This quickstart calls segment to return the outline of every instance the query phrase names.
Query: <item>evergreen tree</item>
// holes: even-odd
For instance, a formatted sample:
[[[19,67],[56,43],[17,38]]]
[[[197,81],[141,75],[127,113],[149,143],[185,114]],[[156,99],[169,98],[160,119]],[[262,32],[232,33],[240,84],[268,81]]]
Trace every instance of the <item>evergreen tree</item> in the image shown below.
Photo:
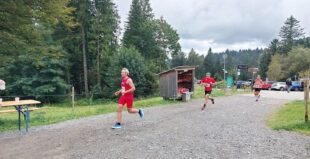
[[[123,45],[126,47],[130,47],[132,46],[136,48],[142,55],[146,60],[150,62],[150,61],[158,58],[159,57],[161,57],[160,46],[157,44],[156,37],[157,30],[158,28],[155,21],[154,22],[154,17],[148,0],[133,0],[131,6],[128,19],[126,26],[123,39]]]
[[[102,94],[102,87],[106,87],[101,84],[106,83],[105,76],[105,72],[109,69],[111,59],[110,59],[117,50],[118,43],[119,25],[119,16],[116,9],[115,4],[110,0],[94,0],[92,7],[92,15],[90,23],[91,25],[89,32],[88,46],[91,56],[92,68],[90,71],[96,79],[93,78],[90,84],[92,85],[92,92],[96,94]]]
[[[204,72],[204,68],[203,64],[204,60],[204,56],[197,54],[193,48],[192,48],[188,55],[188,57],[186,63],[189,66],[195,66],[196,68],[195,72],[196,78],[200,79],[201,78],[203,77],[205,73]]]
[[[137,50],[131,47],[132,48],[121,48],[119,52],[113,56],[112,66],[114,66],[109,69],[108,73],[108,77],[110,85],[110,90],[105,93],[107,93],[111,95],[109,96],[114,95],[109,92],[114,92],[119,89],[121,80],[120,74],[121,68],[125,67],[129,69],[130,75],[129,75],[133,80],[134,83],[136,87],[135,96],[138,97],[143,97],[148,96],[153,94],[158,90],[155,88],[158,88],[158,84],[155,79],[154,74],[151,73],[147,65],[145,65],[145,60]]]
[[[171,67],[183,66],[186,65],[186,60],[187,60],[184,52],[180,52],[172,55],[171,63]]]
[[[285,21],[284,26],[282,26],[280,31],[279,35],[282,39],[283,46],[282,53],[286,53],[285,54],[290,51],[293,45],[294,40],[295,40],[304,36],[304,29],[300,26],[299,22],[300,23],[295,17],[291,16]]]
[[[209,72],[213,75],[214,75],[216,71],[216,66],[217,68],[215,58],[211,48],[209,48],[207,55],[205,57],[204,61],[204,65],[205,69],[204,67],[205,72]]]

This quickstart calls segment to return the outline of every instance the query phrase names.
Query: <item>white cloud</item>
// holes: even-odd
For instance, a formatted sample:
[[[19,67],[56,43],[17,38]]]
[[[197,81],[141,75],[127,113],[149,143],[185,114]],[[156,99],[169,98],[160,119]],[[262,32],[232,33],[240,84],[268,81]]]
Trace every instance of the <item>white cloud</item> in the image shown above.
[[[267,46],[272,39],[277,38],[280,29],[286,19],[291,15],[295,16],[299,20],[301,21],[301,24],[308,36],[310,32],[310,19],[308,19],[310,2],[309,0],[224,0],[150,0],[153,11],[157,17],[163,16],[178,32],[181,38],[180,42],[184,51],[189,51],[192,47],[201,53],[206,53],[206,52],[210,46],[215,51],[222,51],[227,49],[242,49],[262,47]],[[131,0],[115,0],[122,18],[122,26],[127,18],[131,2]]]

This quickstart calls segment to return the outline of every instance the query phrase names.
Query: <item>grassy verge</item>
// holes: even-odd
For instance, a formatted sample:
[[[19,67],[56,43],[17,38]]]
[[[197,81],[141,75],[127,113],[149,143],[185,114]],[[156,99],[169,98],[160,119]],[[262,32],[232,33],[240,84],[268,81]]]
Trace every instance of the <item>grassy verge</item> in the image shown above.
[[[30,118],[30,125],[33,126],[47,125],[73,119],[77,119],[83,117],[109,113],[116,111],[117,103],[115,102],[107,102],[100,104],[90,105],[83,105],[83,103],[88,103],[83,101],[78,103],[73,113],[72,108],[70,103],[65,103],[54,105],[45,105],[41,109],[34,111],[30,113],[31,117]],[[13,113],[8,113],[0,114],[0,132],[8,131],[17,129],[17,113],[15,112]],[[163,105],[176,103],[179,101],[170,101],[164,100],[160,97],[152,97],[154,98],[142,99],[135,102],[135,108],[143,108],[150,107],[158,105]],[[5,109],[0,109],[3,110]]]
[[[268,126],[275,130],[281,130],[294,131],[302,133],[308,135],[310,135],[310,121],[307,123],[304,122],[304,102],[302,101],[294,101],[287,104],[286,104],[268,118],[267,123]]]
[[[217,88],[213,89],[212,94],[211,96],[216,97],[224,96],[227,95],[225,96],[240,94],[247,94],[252,92],[249,90],[240,90],[238,91],[230,89],[227,89],[227,91],[226,95],[224,89],[215,89]],[[205,94],[204,89],[204,87],[197,85],[195,87],[195,91],[193,97],[194,99],[203,98],[204,98]]]

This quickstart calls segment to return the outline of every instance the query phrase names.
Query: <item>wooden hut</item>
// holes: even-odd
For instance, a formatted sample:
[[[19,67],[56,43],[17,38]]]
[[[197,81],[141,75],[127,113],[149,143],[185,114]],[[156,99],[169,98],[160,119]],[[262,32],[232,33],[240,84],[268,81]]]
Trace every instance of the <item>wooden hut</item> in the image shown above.
[[[195,67],[191,66],[179,66],[166,71],[159,74],[160,76],[160,95],[165,99],[178,99],[182,97],[182,93],[189,92],[189,93],[193,93],[194,91]]]

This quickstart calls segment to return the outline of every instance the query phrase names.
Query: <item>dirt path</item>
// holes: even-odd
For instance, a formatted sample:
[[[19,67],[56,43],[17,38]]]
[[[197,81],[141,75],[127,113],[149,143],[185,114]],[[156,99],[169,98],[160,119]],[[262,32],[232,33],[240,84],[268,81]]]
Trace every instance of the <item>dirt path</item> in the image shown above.
[[[243,96],[230,96],[232,97],[217,98],[214,105],[208,106],[204,113],[199,110],[202,100],[195,100],[188,103],[152,108],[146,110],[146,116],[144,120],[139,119],[138,115],[129,115],[125,112],[125,127],[120,130],[115,130],[109,129],[114,122],[114,114],[103,115],[66,122],[45,127],[34,128],[30,129],[30,133],[23,135],[13,133],[9,134],[0,134],[0,159],[31,158],[61,158],[59,159],[68,158],[130,158],[134,159],[141,158],[217,158],[221,159],[230,158],[260,158],[264,159],[269,158],[294,158],[303,159],[310,158],[310,137],[291,132],[271,130],[265,126],[265,122],[266,116],[287,101],[280,99],[274,99],[266,98],[259,102],[254,102],[253,97]]]

